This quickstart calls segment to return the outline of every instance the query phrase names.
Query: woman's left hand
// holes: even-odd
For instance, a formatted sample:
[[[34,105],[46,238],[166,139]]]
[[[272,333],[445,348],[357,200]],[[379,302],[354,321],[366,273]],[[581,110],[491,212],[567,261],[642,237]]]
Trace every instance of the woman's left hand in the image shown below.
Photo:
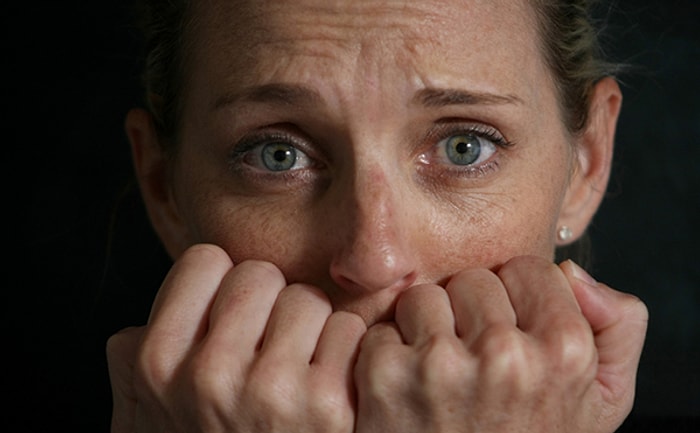
[[[428,431],[481,432],[613,432],[629,413],[633,402],[636,372],[646,330],[647,309],[637,298],[613,290],[596,282],[570,261],[557,266],[544,259],[519,256],[503,265],[496,273],[486,270],[468,270],[456,275],[445,288],[432,285],[417,286],[403,293],[397,302],[395,323],[380,323],[369,329],[363,340],[354,374],[359,402],[356,432],[424,432]]]

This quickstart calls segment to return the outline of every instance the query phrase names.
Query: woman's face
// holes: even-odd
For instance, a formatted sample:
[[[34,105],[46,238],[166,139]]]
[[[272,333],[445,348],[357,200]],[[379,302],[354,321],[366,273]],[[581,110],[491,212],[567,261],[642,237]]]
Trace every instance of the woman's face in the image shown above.
[[[525,1],[349,1],[302,0],[291,2],[199,2],[191,32],[180,140],[171,168],[171,196],[184,243],[209,242],[222,246],[234,260],[261,259],[277,264],[289,281],[315,284],[325,291],[336,309],[356,312],[370,324],[392,317],[395,297],[408,287],[423,282],[443,283],[459,270],[476,267],[496,268],[511,257],[528,254],[552,258],[556,240],[555,234],[575,160],[571,139],[561,122],[554,85],[540,51],[534,14]]]

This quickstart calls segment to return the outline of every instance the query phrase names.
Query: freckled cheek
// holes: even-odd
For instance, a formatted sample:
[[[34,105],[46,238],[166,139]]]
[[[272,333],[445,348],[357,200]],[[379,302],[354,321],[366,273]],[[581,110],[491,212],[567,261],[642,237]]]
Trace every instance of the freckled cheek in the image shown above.
[[[422,282],[436,283],[442,283],[461,270],[472,268],[491,268],[503,262],[514,248],[502,237],[498,235],[498,231],[494,227],[472,226],[465,224],[460,224],[457,219],[453,221],[434,226],[432,230],[422,233],[418,245],[419,253],[422,258],[421,269]]]
[[[197,227],[198,241],[215,243],[225,249],[236,264],[246,260],[262,260],[271,262],[280,268],[288,279],[296,280],[301,268],[307,273],[310,267],[320,269],[322,264],[317,261],[308,224],[302,223],[311,219],[299,214],[291,215],[287,208],[274,201],[264,202],[256,200],[221,198],[199,204],[198,208],[206,211],[195,214],[192,223]]]
[[[435,219],[428,230],[421,231],[417,244],[422,260],[422,273],[429,282],[441,282],[460,271],[469,268],[486,268],[493,269],[515,256],[524,255],[535,255],[547,258],[552,258],[554,246],[549,234],[552,216],[531,208],[527,209],[520,206],[514,201],[511,206],[497,210],[488,207],[479,211],[446,213]]]

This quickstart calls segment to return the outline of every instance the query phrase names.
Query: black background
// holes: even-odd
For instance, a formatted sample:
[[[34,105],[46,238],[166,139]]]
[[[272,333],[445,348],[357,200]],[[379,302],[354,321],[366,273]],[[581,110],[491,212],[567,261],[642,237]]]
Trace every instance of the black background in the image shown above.
[[[131,24],[130,2],[60,2],[40,1],[2,7],[2,123],[4,143],[4,210],[7,232],[3,267],[6,277],[2,295],[5,325],[2,392],[12,403],[3,405],[9,427],[22,431],[108,431],[111,403],[104,351],[105,339],[123,326],[144,324],[153,297],[170,263],[148,225],[134,184],[128,146],[123,131],[123,117],[129,108],[140,103],[138,34]],[[612,9],[605,33],[609,58],[634,66],[623,78],[625,100],[618,133],[614,173],[608,197],[590,230],[594,244],[593,273],[599,280],[643,298],[650,310],[650,328],[640,367],[637,403],[624,431],[700,431],[700,289],[699,232],[700,214],[700,13],[698,1],[651,1],[620,2]]]

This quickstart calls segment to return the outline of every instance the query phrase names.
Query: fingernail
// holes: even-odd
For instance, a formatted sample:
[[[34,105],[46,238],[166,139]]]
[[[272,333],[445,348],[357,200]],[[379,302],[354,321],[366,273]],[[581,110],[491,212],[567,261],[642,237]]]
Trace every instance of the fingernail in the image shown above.
[[[584,282],[589,285],[593,286],[597,286],[597,281],[591,276],[582,268],[572,260],[569,260],[572,266],[572,271],[575,278]]]

